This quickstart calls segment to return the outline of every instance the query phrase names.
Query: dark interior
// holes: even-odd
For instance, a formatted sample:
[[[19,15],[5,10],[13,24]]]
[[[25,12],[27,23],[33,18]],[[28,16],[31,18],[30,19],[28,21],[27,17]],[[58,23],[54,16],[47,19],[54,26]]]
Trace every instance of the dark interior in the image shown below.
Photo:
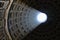
[[[37,25],[39,26],[35,29],[22,40],[60,40],[59,38],[60,24],[60,0],[22,0],[22,2],[23,2],[31,7],[36,9],[47,14],[48,15],[48,19],[47,22],[43,23],[39,25]]]

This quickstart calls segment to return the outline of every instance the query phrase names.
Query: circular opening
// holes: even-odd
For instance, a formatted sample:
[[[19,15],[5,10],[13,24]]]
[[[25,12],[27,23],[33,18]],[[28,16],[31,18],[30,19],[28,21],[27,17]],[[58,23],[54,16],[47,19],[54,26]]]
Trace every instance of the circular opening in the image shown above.
[[[47,15],[44,13],[40,12],[37,16],[37,18],[38,22],[42,23],[47,21]]]

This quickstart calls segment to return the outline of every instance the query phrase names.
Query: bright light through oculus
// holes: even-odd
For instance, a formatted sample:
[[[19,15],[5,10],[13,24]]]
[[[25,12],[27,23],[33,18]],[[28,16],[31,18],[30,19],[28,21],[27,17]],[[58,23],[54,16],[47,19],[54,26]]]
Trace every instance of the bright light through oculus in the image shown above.
[[[45,13],[41,13],[41,11],[37,16],[37,18],[38,22],[42,23],[47,21],[47,15]]]

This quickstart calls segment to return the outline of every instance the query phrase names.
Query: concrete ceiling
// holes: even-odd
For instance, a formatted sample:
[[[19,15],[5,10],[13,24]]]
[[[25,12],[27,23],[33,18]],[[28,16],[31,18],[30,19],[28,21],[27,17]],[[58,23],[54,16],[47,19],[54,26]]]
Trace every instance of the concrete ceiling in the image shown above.
[[[33,8],[34,8],[42,12],[43,12],[47,13],[48,17],[49,17],[47,22],[40,25],[33,31],[22,40],[58,40],[60,38],[56,35],[59,35],[60,27],[59,28],[60,24],[60,18],[59,20],[60,16],[60,0],[22,0],[22,2],[26,3],[28,5]]]

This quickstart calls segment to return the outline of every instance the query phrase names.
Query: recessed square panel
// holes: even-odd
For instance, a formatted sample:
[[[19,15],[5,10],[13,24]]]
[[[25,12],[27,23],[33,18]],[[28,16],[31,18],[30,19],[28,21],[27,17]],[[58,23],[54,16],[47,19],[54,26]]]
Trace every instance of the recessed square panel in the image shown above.
[[[6,9],[8,4],[9,4],[9,1],[0,1],[0,9]]]
[[[0,8],[3,7],[4,3],[5,2],[0,2]]]

